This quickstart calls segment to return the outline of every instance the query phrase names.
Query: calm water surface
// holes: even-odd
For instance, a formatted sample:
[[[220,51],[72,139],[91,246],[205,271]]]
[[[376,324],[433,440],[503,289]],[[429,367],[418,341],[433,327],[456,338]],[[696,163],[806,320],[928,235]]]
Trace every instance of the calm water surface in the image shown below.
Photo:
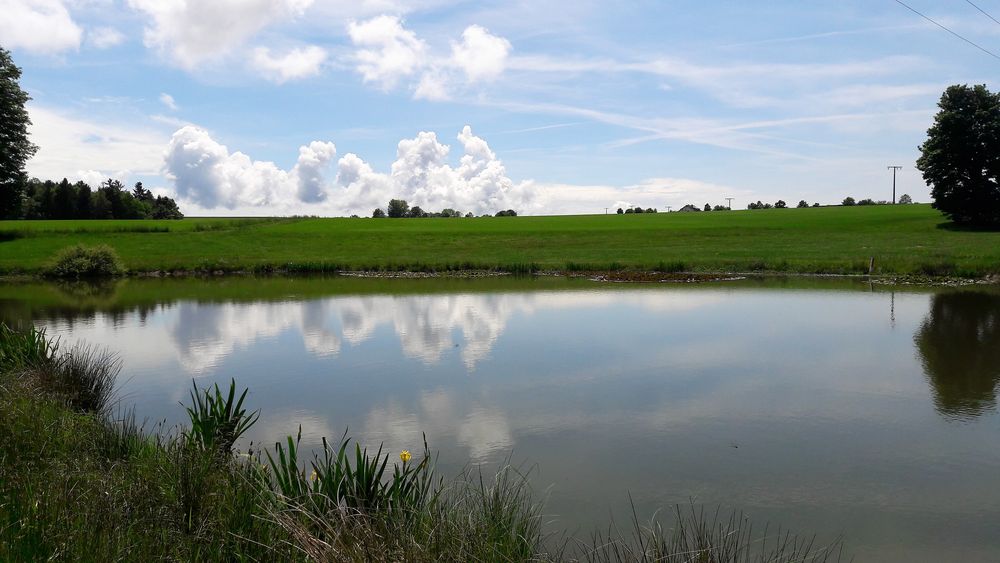
[[[626,522],[630,492],[642,519],[660,508],[690,501],[744,510],[758,524],[780,525],[827,541],[843,534],[847,551],[861,561],[1000,561],[1000,421],[995,404],[1000,367],[1000,291],[979,289],[903,290],[852,282],[745,282],[699,285],[607,285],[565,280],[336,280],[129,281],[103,287],[24,284],[0,286],[0,317],[31,321],[68,342],[82,340],[119,350],[125,364],[121,391],[144,418],[180,423],[192,378],[202,385],[236,379],[262,413],[249,438],[270,444],[302,426],[304,445],[349,432],[367,444],[419,451],[423,431],[450,475],[470,461],[494,470],[507,456],[536,468],[532,482],[548,495],[546,510],[553,529],[568,529],[584,536],[608,523],[609,513]]]

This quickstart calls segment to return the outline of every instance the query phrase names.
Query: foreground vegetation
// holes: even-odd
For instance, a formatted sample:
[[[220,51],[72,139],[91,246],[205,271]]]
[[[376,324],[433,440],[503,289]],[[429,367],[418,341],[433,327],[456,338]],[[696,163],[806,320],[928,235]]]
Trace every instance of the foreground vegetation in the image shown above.
[[[866,274],[874,257],[874,273],[977,276],[1000,273],[1000,233],[954,229],[929,205],[888,205],[693,213],[399,220],[351,219],[188,219],[177,221],[0,221],[0,274],[41,273],[60,249],[80,243],[90,246],[105,244],[113,247],[131,272],[174,271],[327,272],[341,270],[414,270],[497,269],[516,272],[543,270],[567,271],[625,269],[672,271]]]
[[[524,475],[506,466],[490,479],[471,469],[453,481],[436,475],[428,447],[421,455],[369,452],[344,437],[305,461],[293,436],[271,450],[240,452],[233,447],[256,420],[257,412],[248,410],[234,383],[226,390],[193,388],[187,411],[191,424],[179,429],[142,428],[133,413],[121,411],[112,398],[120,363],[110,354],[80,346],[62,354],[39,331],[13,331],[0,323],[0,561],[68,560],[289,561],[700,561],[723,562],[835,560],[840,554],[834,547],[819,548],[786,533],[756,534],[743,514],[725,517],[695,508],[678,509],[673,529],[633,522],[629,532],[612,531],[584,543],[543,533],[540,504],[534,500]]]

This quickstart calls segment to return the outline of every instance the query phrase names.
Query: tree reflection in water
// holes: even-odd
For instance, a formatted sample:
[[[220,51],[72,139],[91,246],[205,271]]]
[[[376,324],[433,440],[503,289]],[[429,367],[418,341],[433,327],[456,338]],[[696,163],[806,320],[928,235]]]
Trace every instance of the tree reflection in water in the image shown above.
[[[948,420],[971,420],[996,407],[997,386],[1000,381],[1000,295],[980,292],[960,291],[933,295],[930,312],[914,336],[914,340],[925,372],[931,384],[937,411]]]

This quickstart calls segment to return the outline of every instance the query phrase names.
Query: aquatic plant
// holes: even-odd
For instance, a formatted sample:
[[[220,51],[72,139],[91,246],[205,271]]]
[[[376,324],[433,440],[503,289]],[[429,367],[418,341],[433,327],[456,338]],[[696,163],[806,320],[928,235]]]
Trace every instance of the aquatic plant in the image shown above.
[[[45,337],[45,332],[32,326],[25,330],[17,330],[8,326],[0,321],[0,372],[16,370],[46,364],[54,360],[57,349],[57,343]]]
[[[193,388],[190,393],[192,406],[185,407],[192,427],[184,434],[190,441],[204,450],[226,455],[230,453],[234,444],[259,418],[259,410],[248,413],[243,404],[249,389],[245,389],[237,400],[235,396],[236,388],[235,380],[231,379],[228,393],[224,396],[218,384],[214,384],[214,389],[199,390],[196,382],[192,382]]]

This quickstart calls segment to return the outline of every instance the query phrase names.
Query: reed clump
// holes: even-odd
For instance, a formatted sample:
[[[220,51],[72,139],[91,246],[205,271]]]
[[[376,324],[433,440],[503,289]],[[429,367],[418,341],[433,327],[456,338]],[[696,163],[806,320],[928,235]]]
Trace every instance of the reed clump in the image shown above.
[[[113,354],[78,346],[64,353],[39,330],[14,330],[0,323],[0,561],[174,560],[179,561],[690,561],[721,563],[836,561],[840,553],[784,533],[756,535],[743,515],[709,518],[703,510],[677,511],[674,528],[635,525],[631,535],[614,527],[584,543],[544,533],[541,502],[533,494],[526,473],[505,462],[495,474],[471,467],[454,479],[443,479],[435,469],[435,459],[426,443],[418,455],[366,449],[345,435],[303,458],[300,449],[301,432],[266,450],[236,448],[241,438],[260,416],[246,407],[247,393],[230,380],[228,388],[193,386],[187,412],[190,424],[175,429],[139,421],[133,411],[116,408],[115,383],[121,364]]]

